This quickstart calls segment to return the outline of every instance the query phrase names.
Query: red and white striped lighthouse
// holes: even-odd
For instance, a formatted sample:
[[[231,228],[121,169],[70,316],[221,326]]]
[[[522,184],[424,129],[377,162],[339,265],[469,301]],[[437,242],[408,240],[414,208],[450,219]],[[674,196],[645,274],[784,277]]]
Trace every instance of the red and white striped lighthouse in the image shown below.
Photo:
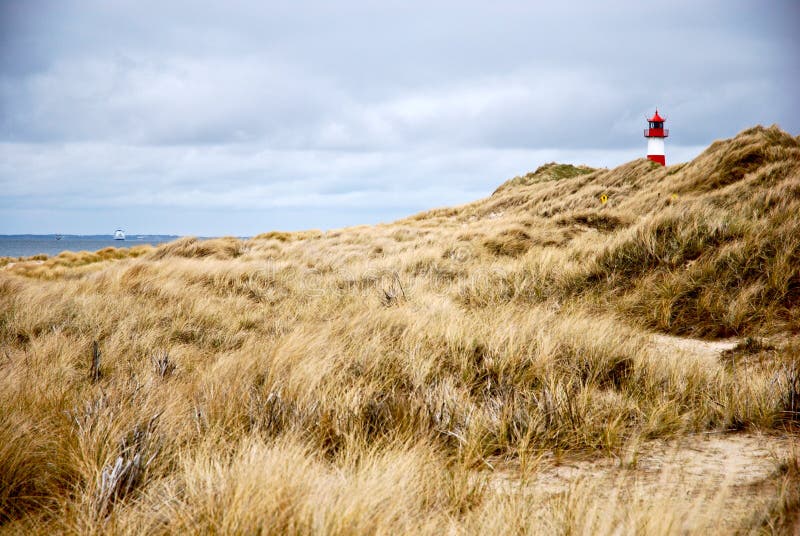
[[[648,140],[648,147],[647,158],[662,165],[666,165],[665,158],[665,144],[664,140],[669,134],[669,130],[664,128],[665,119],[661,117],[656,109],[655,114],[648,121],[650,127],[644,130],[644,135]]]

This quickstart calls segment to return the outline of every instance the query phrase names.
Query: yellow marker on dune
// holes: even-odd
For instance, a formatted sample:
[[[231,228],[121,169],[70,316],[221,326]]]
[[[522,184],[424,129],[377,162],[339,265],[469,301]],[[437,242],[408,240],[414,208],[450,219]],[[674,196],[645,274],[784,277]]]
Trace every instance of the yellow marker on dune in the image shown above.
[[[602,194],[600,197],[601,204],[605,204],[608,200],[608,196],[606,194]]]

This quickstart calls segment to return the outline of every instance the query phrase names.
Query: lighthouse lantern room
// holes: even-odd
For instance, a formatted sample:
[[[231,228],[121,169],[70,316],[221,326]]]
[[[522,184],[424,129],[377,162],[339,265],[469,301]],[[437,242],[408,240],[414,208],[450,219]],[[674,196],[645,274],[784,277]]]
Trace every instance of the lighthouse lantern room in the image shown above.
[[[666,165],[665,158],[665,145],[664,140],[669,134],[669,130],[664,128],[665,118],[660,117],[657,108],[655,113],[652,117],[648,119],[649,127],[644,130],[644,135],[648,140],[648,147],[647,158],[662,165]]]

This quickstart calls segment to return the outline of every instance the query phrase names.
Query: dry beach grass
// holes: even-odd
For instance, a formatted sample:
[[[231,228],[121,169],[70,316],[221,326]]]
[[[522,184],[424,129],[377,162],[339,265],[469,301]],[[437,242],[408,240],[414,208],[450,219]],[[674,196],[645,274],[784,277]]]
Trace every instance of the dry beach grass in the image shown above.
[[[795,429],[800,408],[800,140],[774,127],[757,127],[712,145],[694,161],[665,168],[641,159],[610,170],[551,164],[505,183],[492,196],[464,206],[432,210],[394,223],[324,232],[268,233],[249,239],[180,240],[159,247],[62,254],[51,259],[2,261],[0,286],[0,531],[98,533],[546,533],[781,533],[797,529],[800,495]],[[744,445],[720,474],[757,466],[747,478],[683,478],[687,451],[705,452],[707,437]],[[710,349],[687,337],[732,340],[731,345]],[[583,468],[567,479],[556,476],[563,465]],[[714,446],[706,460],[727,456],[725,448]]]

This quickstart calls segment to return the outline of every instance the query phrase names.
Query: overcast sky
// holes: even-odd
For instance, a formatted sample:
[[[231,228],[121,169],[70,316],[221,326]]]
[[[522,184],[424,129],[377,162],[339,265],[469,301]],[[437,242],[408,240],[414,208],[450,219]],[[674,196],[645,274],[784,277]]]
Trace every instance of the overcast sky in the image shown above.
[[[118,227],[137,234],[249,235],[273,229],[329,228],[391,220],[429,208],[466,202],[489,194],[500,182],[550,161],[610,167],[645,155],[644,118],[658,106],[671,130],[666,149],[668,164],[691,159],[713,140],[731,136],[752,125],[776,123],[793,134],[800,134],[800,2],[796,1],[516,1],[232,1],[0,0],[0,233],[110,233]]]

